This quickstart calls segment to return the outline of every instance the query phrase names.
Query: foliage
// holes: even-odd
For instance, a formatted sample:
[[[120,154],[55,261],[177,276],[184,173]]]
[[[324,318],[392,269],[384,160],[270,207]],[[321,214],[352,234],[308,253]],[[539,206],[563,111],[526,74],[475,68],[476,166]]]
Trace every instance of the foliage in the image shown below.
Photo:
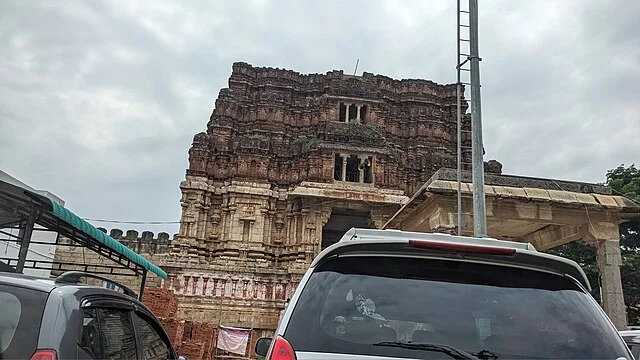
[[[565,244],[549,250],[548,253],[560,256],[574,260],[580,265],[587,276],[592,288],[592,294],[596,300],[600,301],[599,273],[596,260],[596,253],[595,249],[583,241],[577,241],[571,243]]]
[[[636,168],[634,164],[625,168],[623,164],[615,169],[609,170],[606,175],[607,180],[606,185],[612,188],[616,194],[625,196],[631,199],[636,203],[640,203],[640,170]]]
[[[622,260],[622,264],[620,268],[625,302],[627,306],[628,321],[630,325],[640,325],[640,221],[635,220],[621,224],[619,228]],[[554,254],[569,258],[577,262],[583,269],[592,285],[594,297],[599,300],[600,296],[599,275],[596,260],[596,252],[594,248],[581,241],[567,244],[549,250],[548,252]],[[605,185],[610,186],[615,195],[625,196],[640,204],[640,172],[633,164],[628,167],[622,165],[607,172]]]

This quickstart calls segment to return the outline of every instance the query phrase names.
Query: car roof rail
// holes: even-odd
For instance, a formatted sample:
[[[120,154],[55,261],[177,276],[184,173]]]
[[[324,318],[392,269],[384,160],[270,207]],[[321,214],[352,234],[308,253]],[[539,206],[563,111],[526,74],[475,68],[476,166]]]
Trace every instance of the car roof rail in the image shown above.
[[[91,278],[101,280],[116,286],[123,290],[124,294],[132,297],[137,298],[137,296],[135,292],[129,288],[113,280],[97,275],[85,272],[79,271],[67,271],[58,276],[55,280],[55,284],[79,284],[81,278]]]
[[[454,235],[447,233],[430,233],[410,231],[406,231],[394,229],[378,229],[356,228],[354,227],[345,232],[341,239],[337,242],[346,242],[358,240],[372,241],[381,240],[387,241],[392,240],[400,241],[405,240],[428,240],[460,243],[480,245],[487,245],[513,248],[521,250],[538,251],[531,243],[518,242],[486,237],[480,238],[469,236],[464,236]]]

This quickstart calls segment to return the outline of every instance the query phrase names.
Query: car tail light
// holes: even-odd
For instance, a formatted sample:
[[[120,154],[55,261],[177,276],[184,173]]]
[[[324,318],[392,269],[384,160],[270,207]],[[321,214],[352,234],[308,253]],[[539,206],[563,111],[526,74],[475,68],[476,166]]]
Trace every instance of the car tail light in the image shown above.
[[[296,356],[293,348],[285,338],[278,336],[275,341],[269,360],[296,360]]]
[[[30,360],[57,360],[57,354],[55,350],[49,349],[40,349],[42,350],[38,350],[31,356]]]
[[[470,253],[497,255],[514,255],[517,249],[492,246],[488,246],[465,244],[442,242],[423,240],[409,240],[409,246],[421,248],[427,248],[437,250]]]

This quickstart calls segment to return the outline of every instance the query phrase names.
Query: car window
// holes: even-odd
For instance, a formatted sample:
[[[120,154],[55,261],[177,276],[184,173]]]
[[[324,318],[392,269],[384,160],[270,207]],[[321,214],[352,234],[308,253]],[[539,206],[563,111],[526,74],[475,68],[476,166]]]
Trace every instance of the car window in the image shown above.
[[[0,359],[28,358],[36,351],[41,321],[48,293],[29,289],[4,285],[0,285]]]
[[[297,303],[285,332],[285,337],[296,351],[307,351],[419,358],[442,357],[442,353],[373,344],[388,341],[446,344],[473,354],[487,349],[503,358],[544,358],[584,359],[629,357],[628,352],[612,326],[589,295],[585,293],[569,279],[557,275],[522,269],[452,261],[389,257],[373,259],[369,257],[344,257],[327,261],[312,274]]]
[[[143,360],[154,360],[169,359],[170,355],[169,348],[163,339],[149,322],[144,315],[136,313],[135,315],[137,327],[141,343]]]
[[[0,319],[0,353],[5,351],[13,340],[22,311],[22,307],[19,299],[13,294],[5,292],[0,292],[0,304],[2,304],[3,310],[3,315]]]
[[[83,326],[82,337],[80,343],[81,348],[94,358],[99,359],[133,359],[137,358],[136,342],[132,319],[130,315],[131,311],[113,308],[88,308],[83,310]]]
[[[85,308],[83,311],[83,320],[82,335],[80,344],[81,348],[87,352],[92,357],[98,359],[103,358],[101,334],[97,310],[93,308]]]

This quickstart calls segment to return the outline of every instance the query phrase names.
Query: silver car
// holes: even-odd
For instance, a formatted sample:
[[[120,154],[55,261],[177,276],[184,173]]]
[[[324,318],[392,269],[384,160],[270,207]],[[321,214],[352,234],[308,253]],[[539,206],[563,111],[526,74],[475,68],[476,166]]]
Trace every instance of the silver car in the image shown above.
[[[259,339],[255,352],[269,360],[402,359],[632,359],[631,354],[608,317],[589,293],[589,283],[583,271],[575,262],[536,251],[530,244],[436,234],[417,233],[387,230],[351,229],[336,243],[320,253],[305,274],[284,313],[273,338]]]

